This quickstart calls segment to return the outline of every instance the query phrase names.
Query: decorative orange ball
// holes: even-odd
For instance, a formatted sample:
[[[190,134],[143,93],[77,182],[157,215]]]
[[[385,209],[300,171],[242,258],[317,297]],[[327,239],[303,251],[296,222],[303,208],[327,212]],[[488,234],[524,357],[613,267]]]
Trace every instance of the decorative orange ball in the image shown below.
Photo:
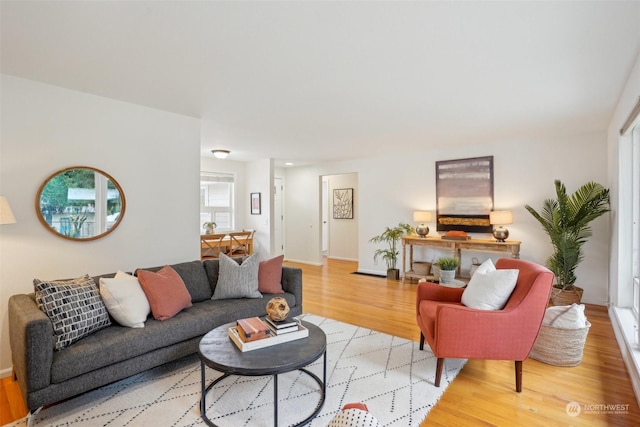
[[[272,320],[277,321],[281,321],[286,319],[290,311],[290,308],[285,298],[281,297],[277,297],[270,299],[266,306],[266,311],[268,315]]]

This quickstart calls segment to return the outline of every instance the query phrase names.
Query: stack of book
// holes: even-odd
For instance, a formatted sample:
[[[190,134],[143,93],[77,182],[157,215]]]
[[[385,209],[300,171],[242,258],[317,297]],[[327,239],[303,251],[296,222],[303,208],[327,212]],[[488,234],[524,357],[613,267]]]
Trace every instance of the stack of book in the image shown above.
[[[280,321],[275,321],[267,316],[264,323],[268,326],[270,330],[273,335],[281,335],[297,331],[299,323],[294,318],[288,317],[284,320]]]
[[[237,327],[238,333],[243,342],[250,342],[270,337],[271,333],[271,329],[258,317],[251,317],[253,318],[248,318],[237,320]]]
[[[240,351],[244,352],[272,346],[278,344],[305,338],[309,336],[309,330],[300,323],[292,319],[290,321],[284,320],[281,325],[287,325],[279,329],[256,317],[256,318],[242,319],[237,321],[235,326],[228,328],[228,335]],[[272,326],[277,332],[272,331]],[[255,320],[257,319],[260,323]]]

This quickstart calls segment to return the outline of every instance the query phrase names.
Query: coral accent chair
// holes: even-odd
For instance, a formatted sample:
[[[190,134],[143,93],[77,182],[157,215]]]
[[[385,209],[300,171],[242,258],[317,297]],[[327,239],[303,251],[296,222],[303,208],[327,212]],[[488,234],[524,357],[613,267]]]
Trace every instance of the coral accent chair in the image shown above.
[[[423,350],[425,338],[437,359],[435,386],[439,387],[445,358],[463,358],[497,360],[515,360],[516,392],[522,392],[522,362],[528,357],[540,329],[545,311],[548,304],[554,277],[553,273],[543,266],[527,261],[517,259],[501,258],[496,263],[496,269],[519,269],[516,286],[502,310],[480,310],[464,306],[460,301],[464,289],[447,287],[428,282],[418,283],[416,303],[417,323],[420,329],[420,349]]]

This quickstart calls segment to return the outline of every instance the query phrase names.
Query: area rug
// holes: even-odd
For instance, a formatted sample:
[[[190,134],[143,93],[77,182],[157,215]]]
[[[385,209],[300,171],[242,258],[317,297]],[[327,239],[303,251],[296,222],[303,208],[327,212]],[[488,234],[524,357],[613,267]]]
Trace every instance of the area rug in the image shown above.
[[[433,386],[436,360],[426,345],[424,351],[420,351],[416,342],[318,316],[306,314],[302,316],[304,320],[320,326],[327,336],[327,375],[326,400],[320,413],[306,425],[315,427],[325,426],[344,404],[352,402],[364,402],[383,426],[419,426],[446,388],[464,365],[464,360],[447,359],[440,388]],[[200,365],[198,356],[194,355],[111,384],[40,411],[31,421],[32,426],[185,426],[204,425],[200,415]],[[273,377],[250,377],[232,376],[220,382],[207,395],[207,414],[212,422],[222,427],[257,426],[273,427]],[[295,425],[313,412],[320,397],[318,386],[308,375],[296,371],[278,376],[279,401],[278,406],[279,426]],[[322,378],[322,357],[307,368]],[[207,383],[220,376],[219,372],[206,368]],[[26,420],[19,420],[14,426],[26,426]]]

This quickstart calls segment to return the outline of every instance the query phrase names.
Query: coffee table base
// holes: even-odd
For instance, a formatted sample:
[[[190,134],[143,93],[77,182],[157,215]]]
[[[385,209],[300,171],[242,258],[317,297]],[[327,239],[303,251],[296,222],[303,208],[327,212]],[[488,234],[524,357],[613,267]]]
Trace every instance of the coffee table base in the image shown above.
[[[205,373],[205,364],[201,359],[201,400],[200,405],[201,413],[201,417],[206,424],[212,427],[219,427],[207,418],[206,409],[206,394],[218,383],[228,377],[235,374],[226,373],[216,379],[206,386]],[[320,400],[312,414],[298,424],[295,424],[295,427],[303,426],[316,416],[322,408],[326,397],[326,350],[323,354],[323,379],[321,380],[318,376],[304,368],[297,369],[313,378],[320,387],[321,393]],[[278,374],[273,374],[274,382],[274,426],[278,427]]]

